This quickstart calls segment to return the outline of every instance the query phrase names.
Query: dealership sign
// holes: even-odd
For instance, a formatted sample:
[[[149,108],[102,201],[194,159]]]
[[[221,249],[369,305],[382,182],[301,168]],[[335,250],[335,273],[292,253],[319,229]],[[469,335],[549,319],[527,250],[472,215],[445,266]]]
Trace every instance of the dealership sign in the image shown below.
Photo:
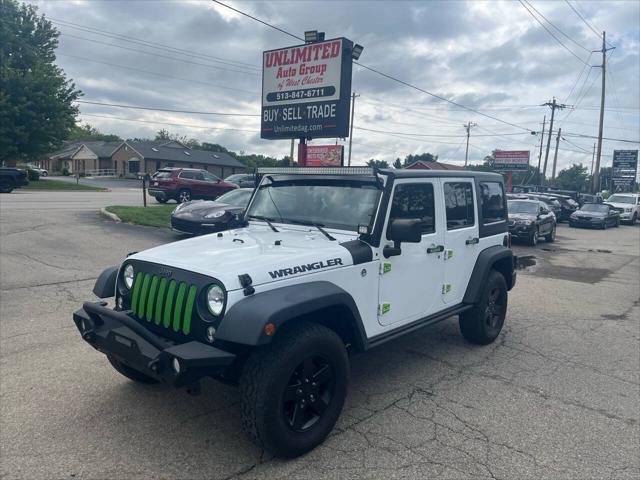
[[[638,157],[638,150],[614,150],[613,154],[612,177],[612,182],[614,187],[633,188],[637,177]]]
[[[494,156],[493,169],[499,171],[505,171],[528,170],[530,153],[529,151],[496,151]]]
[[[351,52],[354,43],[344,38],[330,40],[263,52],[263,68],[261,138],[268,139],[313,138],[332,138],[348,136],[352,64]]]
[[[344,147],[341,145],[320,145],[318,146],[306,145],[306,166],[314,166],[318,167],[327,166],[343,166],[343,161]]]

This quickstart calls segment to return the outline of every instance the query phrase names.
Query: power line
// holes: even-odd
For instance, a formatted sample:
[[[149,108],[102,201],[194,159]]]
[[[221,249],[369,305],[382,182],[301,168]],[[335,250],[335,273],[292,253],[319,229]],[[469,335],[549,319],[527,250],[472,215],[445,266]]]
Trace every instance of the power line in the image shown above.
[[[230,69],[215,65],[206,64],[184,59],[138,49],[112,43],[104,42],[97,40],[71,34],[60,32],[63,36],[103,45],[110,46],[126,50],[149,55],[181,62],[184,63],[201,66],[217,70],[220,70],[235,73],[240,73],[253,76],[259,76],[259,73],[240,70]]]
[[[594,28],[578,11],[568,0],[565,0],[565,2],[576,14],[591,31],[600,39],[601,39],[601,35],[599,32],[599,30]],[[608,45],[611,46],[611,44]]]
[[[480,115],[523,130],[530,131],[530,129],[523,127],[484,113],[428,91],[404,81],[398,78],[358,62],[354,61],[353,63],[363,68],[386,78],[423,93],[443,101]],[[278,27],[232,7],[218,0],[210,0],[216,3],[240,14],[287,35],[302,41],[304,41],[304,38],[297,36]]]
[[[260,70],[260,66],[243,62],[225,59],[211,55],[199,53],[179,48],[148,40],[141,39],[127,35],[108,31],[76,23],[54,19],[49,16],[48,20],[55,24],[69,28],[75,29],[98,35],[104,36],[108,38],[125,41],[160,50],[166,51],[172,53],[178,53],[182,55],[194,58],[199,58],[216,62],[239,68],[248,68]]]
[[[113,63],[96,60],[85,57],[61,53],[57,53],[57,55],[76,59],[122,69],[134,71],[158,77],[194,83],[205,85],[237,92],[248,93],[255,95],[255,91],[241,89],[215,84],[209,82],[186,78],[172,76],[152,71],[141,69],[134,67]]]
[[[123,121],[157,125],[182,126],[184,127],[211,130],[237,131],[240,132],[259,133],[259,129],[253,130],[245,129],[229,128],[210,126],[168,122],[152,121],[125,118],[121,117],[108,116],[92,114],[81,113],[81,116],[86,116],[100,118]]]
[[[519,0],[520,3],[527,11],[536,21],[538,23],[555,39],[558,44],[559,44],[573,56],[577,59],[583,64],[588,65],[588,63],[586,62],[570,49],[551,31],[539,20],[527,6],[523,0]]]
[[[77,103],[113,107],[143,110],[157,111],[177,113],[195,114],[202,115],[234,116],[239,117],[260,117],[260,114],[237,113],[215,112],[192,111],[184,110],[179,110],[163,108],[159,108],[139,106],[120,104],[104,103],[92,101],[80,100],[76,100]]]
[[[565,99],[563,103],[565,103],[568,101],[575,89],[575,88],[579,82],[579,81],[588,65],[586,64],[585,64],[580,71],[580,72],[569,93]],[[587,60],[588,63],[590,59],[593,54],[593,52],[591,52]],[[594,67],[589,65],[590,69]]]
[[[357,129],[379,133],[387,133],[391,134],[404,135],[412,137],[425,137],[448,138],[466,138],[466,135],[462,136],[458,134],[425,134],[406,132],[397,132],[391,131],[370,129],[364,127],[360,127]],[[496,134],[474,135],[474,137],[492,137],[508,135],[515,135],[522,136],[524,133],[507,133],[505,134]]]
[[[549,20],[539,11],[528,1],[524,0],[527,5],[539,15],[557,31],[577,46],[582,49],[589,53],[591,51],[576,41],[555,25]]]

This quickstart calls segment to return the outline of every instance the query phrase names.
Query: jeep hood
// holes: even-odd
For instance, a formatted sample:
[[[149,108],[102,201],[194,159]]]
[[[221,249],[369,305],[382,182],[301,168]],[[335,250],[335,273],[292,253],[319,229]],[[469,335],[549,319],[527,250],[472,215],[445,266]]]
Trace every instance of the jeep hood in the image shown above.
[[[129,258],[187,270],[214,277],[222,282],[227,290],[235,290],[241,288],[238,275],[247,274],[251,276],[254,286],[270,282],[303,276],[321,271],[344,267],[354,263],[350,251],[342,243],[358,239],[356,234],[339,234],[332,232],[336,240],[332,242],[314,227],[284,227],[277,225],[279,232],[272,231],[268,226],[261,224],[252,224],[244,228],[201,236],[160,246],[137,253]]]

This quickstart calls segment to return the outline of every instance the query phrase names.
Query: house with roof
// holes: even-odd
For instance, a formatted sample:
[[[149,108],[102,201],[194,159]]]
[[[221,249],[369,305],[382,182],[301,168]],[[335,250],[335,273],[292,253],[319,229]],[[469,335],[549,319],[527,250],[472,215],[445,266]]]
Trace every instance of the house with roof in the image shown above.
[[[134,141],[129,140],[117,142],[78,141],[68,145],[52,154],[42,162],[42,166],[51,172],[67,170],[70,174],[97,175],[107,172],[120,177],[135,176],[140,173],[152,174],[161,168],[168,167],[198,168],[208,171],[221,178],[244,171],[246,166],[227,153],[193,149],[177,141]]]
[[[449,164],[436,161],[430,161],[418,160],[405,167],[407,169],[433,170],[464,170],[464,167],[452,164]]]

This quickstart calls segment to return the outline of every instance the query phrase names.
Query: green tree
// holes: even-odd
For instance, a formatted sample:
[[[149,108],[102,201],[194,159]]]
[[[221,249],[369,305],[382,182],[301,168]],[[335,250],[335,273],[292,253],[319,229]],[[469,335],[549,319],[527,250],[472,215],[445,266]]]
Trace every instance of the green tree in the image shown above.
[[[105,141],[123,141],[118,135],[112,134],[105,134],[101,133],[98,129],[94,127],[89,124],[79,125],[74,126],[69,135],[67,140],[74,141],[78,140]]]
[[[199,148],[200,144],[198,140],[193,138],[190,138],[186,135],[172,133],[165,129],[162,129],[158,131],[154,140],[157,141],[177,141],[190,148]]]
[[[393,164],[393,168],[398,169],[402,169],[403,167],[402,160],[401,162],[400,158],[396,158],[396,159]]]
[[[381,169],[386,169],[390,168],[390,166],[388,162],[384,160],[380,160],[372,159],[366,162],[367,166],[376,168]]]
[[[420,154],[414,155],[410,154],[405,157],[403,165],[405,167],[417,161],[422,161],[433,162],[438,160],[438,156],[430,153]]]
[[[82,94],[55,63],[55,50],[58,44],[58,32],[44,16],[37,14],[37,8],[31,5],[19,4],[14,0],[0,0],[0,162],[12,163],[38,157],[60,146],[75,125],[75,119],[79,109],[72,104]]]
[[[573,164],[571,167],[561,170],[553,183],[554,186],[563,189],[580,191],[584,191],[588,190],[588,178],[589,176],[587,167],[580,164]]]

